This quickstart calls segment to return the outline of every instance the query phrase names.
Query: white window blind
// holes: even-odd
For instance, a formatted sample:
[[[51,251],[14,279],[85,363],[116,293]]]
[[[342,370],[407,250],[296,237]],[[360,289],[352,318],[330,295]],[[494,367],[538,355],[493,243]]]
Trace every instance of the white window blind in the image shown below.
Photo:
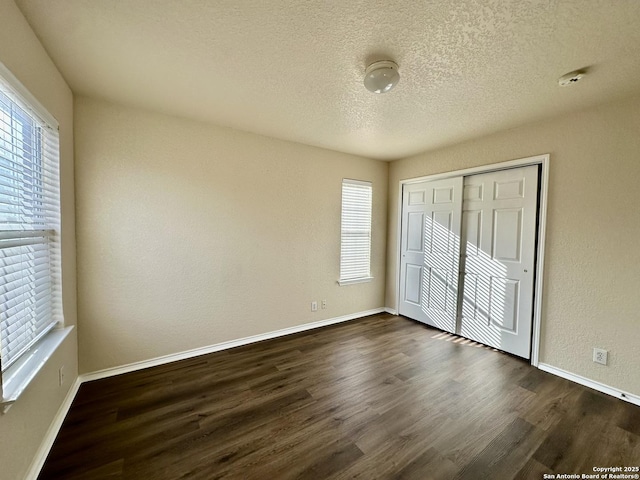
[[[371,224],[372,198],[372,186],[370,182],[344,179],[342,185],[341,241],[340,268],[340,285],[370,280]]]
[[[27,103],[10,82],[0,76],[0,365],[2,373],[62,319],[61,290],[59,178],[59,139],[57,126],[45,121],[37,112],[38,108]]]

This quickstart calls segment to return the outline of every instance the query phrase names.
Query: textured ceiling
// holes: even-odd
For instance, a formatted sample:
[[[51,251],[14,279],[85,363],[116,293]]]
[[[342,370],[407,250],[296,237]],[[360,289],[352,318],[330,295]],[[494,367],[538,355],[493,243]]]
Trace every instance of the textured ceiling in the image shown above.
[[[74,92],[284,139],[380,159],[394,159],[640,91],[640,0],[454,0],[446,1],[370,0],[250,0],[16,0],[17,3]],[[380,96],[367,91],[361,83],[367,63],[388,58],[398,62],[402,79],[396,89]],[[590,74],[576,86],[560,88],[556,79],[570,70],[590,66]]]

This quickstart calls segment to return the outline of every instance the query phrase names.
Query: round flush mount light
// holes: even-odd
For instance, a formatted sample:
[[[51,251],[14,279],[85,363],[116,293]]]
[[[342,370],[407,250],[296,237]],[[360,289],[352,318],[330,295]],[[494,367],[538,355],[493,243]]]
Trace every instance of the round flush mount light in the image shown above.
[[[386,60],[374,62],[365,69],[364,85],[371,93],[385,93],[391,90],[398,84],[400,77],[398,70],[398,65],[394,62]]]
[[[585,70],[577,70],[568,73],[559,78],[558,82],[560,86],[569,86],[574,84],[581,80],[585,76],[586,72]]]

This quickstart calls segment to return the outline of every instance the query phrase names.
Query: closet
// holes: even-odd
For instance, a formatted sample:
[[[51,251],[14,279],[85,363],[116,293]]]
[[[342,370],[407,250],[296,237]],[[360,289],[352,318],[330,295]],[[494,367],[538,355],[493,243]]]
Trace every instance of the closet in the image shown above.
[[[431,181],[404,184],[402,195],[400,287],[399,314],[525,358],[531,358],[531,345],[537,233],[539,166],[531,165],[522,167]]]

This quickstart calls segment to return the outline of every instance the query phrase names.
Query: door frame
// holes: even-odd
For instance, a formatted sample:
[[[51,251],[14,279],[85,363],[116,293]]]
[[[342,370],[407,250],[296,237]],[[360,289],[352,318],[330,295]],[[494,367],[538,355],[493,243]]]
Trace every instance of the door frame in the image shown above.
[[[539,362],[540,335],[543,304],[542,300],[544,273],[544,262],[548,192],[550,154],[543,154],[534,156],[459,170],[400,180],[399,185],[398,212],[396,230],[397,234],[396,251],[397,267],[396,282],[396,294],[395,311],[399,312],[400,293],[401,256],[402,234],[402,198],[404,185],[429,181],[439,180],[457,176],[465,176],[533,165],[540,165],[541,170],[539,186],[540,195],[537,248],[536,253],[536,278],[534,284],[534,293],[532,338],[531,365],[537,367]]]

